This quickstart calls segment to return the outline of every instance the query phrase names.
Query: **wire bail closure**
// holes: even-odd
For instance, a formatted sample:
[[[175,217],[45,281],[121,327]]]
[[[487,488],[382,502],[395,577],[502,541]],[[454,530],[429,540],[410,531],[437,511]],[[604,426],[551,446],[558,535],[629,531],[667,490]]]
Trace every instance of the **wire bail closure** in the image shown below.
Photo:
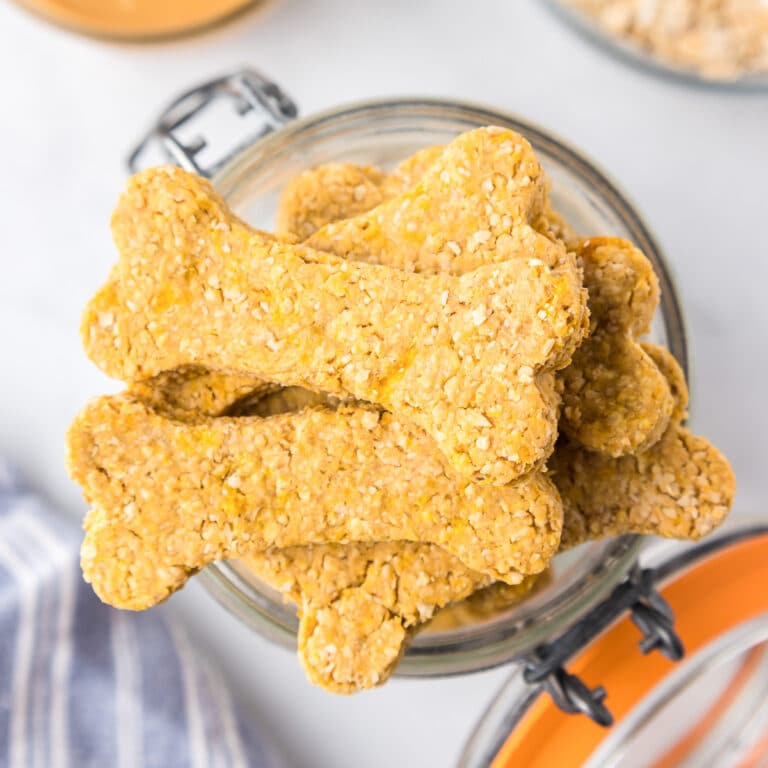
[[[127,162],[130,173],[135,173],[143,167],[142,158],[152,149],[166,161],[202,176],[211,177],[226,163],[260,138],[297,117],[298,107],[291,97],[276,84],[253,69],[244,68],[227,75],[210,80],[185,92],[164,109],[157,120],[137,146],[130,153]],[[214,102],[222,100],[231,101],[237,116],[256,125],[247,135],[210,165],[204,166],[198,160],[201,151],[210,145],[204,133],[198,133],[193,140],[184,143],[175,133],[199,116]]]
[[[606,692],[602,686],[591,689],[578,677],[567,672],[564,666],[565,661],[587,645],[626,611],[630,612],[632,620],[642,633],[639,646],[643,655],[657,650],[672,661],[679,661],[684,655],[683,644],[674,629],[674,616],[670,607],[654,586],[660,578],[656,569],[643,569],[636,565],[625,581],[619,584],[607,599],[581,618],[555,640],[540,646],[530,655],[521,659],[524,680],[530,685],[543,685],[559,708],[568,713],[584,713],[600,726],[610,726],[613,722],[613,716],[604,703]]]

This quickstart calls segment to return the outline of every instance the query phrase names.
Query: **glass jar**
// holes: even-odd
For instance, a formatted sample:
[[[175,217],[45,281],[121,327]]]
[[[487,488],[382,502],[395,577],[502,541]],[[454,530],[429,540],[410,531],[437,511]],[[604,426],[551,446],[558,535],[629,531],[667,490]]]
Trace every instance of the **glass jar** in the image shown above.
[[[235,211],[255,228],[273,230],[278,197],[285,184],[306,168],[333,161],[347,161],[390,168],[423,147],[448,142],[460,133],[480,126],[497,125],[517,130],[531,142],[552,183],[552,203],[578,233],[621,236],[634,242],[649,257],[660,280],[662,299],[650,339],[669,348],[687,372],[687,347],[682,315],[669,267],[649,229],[618,186],[591,162],[551,133],[512,115],[465,103],[420,99],[374,101],[345,106],[300,120],[288,121],[296,107],[281,90],[255,73],[238,73],[185,94],[156,124],[148,138],[161,139],[166,157],[199,173],[207,173]],[[628,536],[586,544],[553,560],[551,578],[525,602],[458,626],[418,633],[395,672],[409,676],[451,675],[486,669],[528,653],[569,626],[604,600],[635,566],[643,543],[641,537]],[[295,609],[239,562],[219,562],[204,569],[199,578],[220,604],[262,635],[289,648],[295,648],[297,624]],[[180,134],[194,135],[187,124],[214,98],[219,82],[226,97],[236,96],[238,112],[260,111],[263,122],[246,142],[238,139],[235,151],[222,153],[229,160],[202,167],[205,141],[182,142]],[[148,144],[146,139],[130,157],[131,169],[136,169]],[[245,75],[246,93],[241,93]]]

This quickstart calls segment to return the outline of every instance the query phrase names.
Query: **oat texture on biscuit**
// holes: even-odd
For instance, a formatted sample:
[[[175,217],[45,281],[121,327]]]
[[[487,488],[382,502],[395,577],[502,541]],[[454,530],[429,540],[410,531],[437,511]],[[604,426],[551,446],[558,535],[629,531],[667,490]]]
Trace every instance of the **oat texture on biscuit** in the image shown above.
[[[302,240],[306,239],[329,220],[334,220],[367,211],[381,203],[384,198],[380,188],[384,177],[383,172],[370,166],[361,166],[350,163],[328,163],[318,168],[304,171],[288,183],[281,194],[276,222],[277,232],[295,235]]]
[[[278,417],[206,418],[196,422],[174,420],[158,413],[130,393],[94,399],[75,420],[68,434],[69,470],[91,504],[81,556],[83,572],[101,598],[114,606],[140,609],[152,606],[183,585],[191,573],[213,561],[271,547],[328,542],[408,540],[439,544],[475,570],[512,583],[543,569],[558,546],[562,521],[561,503],[553,485],[538,472],[507,486],[479,485],[453,471],[432,441],[421,429],[366,407],[312,408]]]
[[[585,286],[588,290],[591,328],[589,338],[574,354],[572,364],[560,372],[563,400],[560,428],[569,438],[590,449],[613,456],[619,456],[644,450],[659,439],[669,423],[674,403],[667,379],[636,339],[648,332],[659,298],[658,282],[650,263],[643,254],[628,241],[617,238],[591,238],[580,242],[576,248],[583,265]]]
[[[570,365],[557,374],[565,400],[560,428],[576,441],[592,449],[616,456],[644,449],[660,438],[669,421],[673,400],[665,378],[635,339],[648,331],[659,299],[658,283],[649,260],[627,240],[599,237],[583,240],[568,233],[569,247],[583,263],[585,285],[589,293],[591,333],[574,354]],[[464,135],[448,147],[427,149],[403,165],[409,170],[382,177],[389,202],[365,214],[337,222],[333,217],[353,214],[357,209],[345,210],[343,194],[322,210],[312,207],[320,195],[291,196],[292,217],[297,223],[309,217],[314,225],[325,218],[329,223],[308,241],[350,258],[377,259],[421,272],[439,267],[458,269],[497,257],[491,250],[475,249],[469,262],[450,261],[437,265],[424,260],[419,248],[422,241],[408,233],[412,224],[400,210],[413,211],[416,219],[421,213],[419,189],[406,186],[421,178],[415,172],[440,176],[448,169],[461,168],[471,150],[496,160],[497,144],[487,145],[487,133],[479,131]],[[556,215],[539,204],[543,178],[527,143],[520,139],[515,154],[500,153],[527,178],[535,178],[539,185],[534,192],[524,185],[528,197],[521,197],[523,210],[528,207],[534,229],[545,221],[556,221]],[[324,181],[323,168],[304,173],[301,184],[308,190]],[[463,194],[472,195],[460,186],[461,174],[453,173],[447,176]],[[412,246],[411,259],[403,263],[400,256]],[[565,236],[567,225],[561,224],[558,231]],[[397,223],[393,224],[393,208],[398,212]],[[330,191],[339,196],[339,187]],[[390,197],[399,191],[402,197]],[[503,144],[510,140],[505,133]]]
[[[343,220],[332,221],[305,240],[306,245],[352,260],[395,266],[404,270],[428,273],[463,274],[483,265],[511,260],[537,260],[560,272],[574,273],[578,271],[575,260],[560,242],[542,234],[535,225],[545,207],[547,180],[530,144],[516,132],[500,128],[480,128],[460,135],[438,154],[433,149],[407,163],[404,171],[396,172],[386,180],[385,201],[373,209]]]
[[[392,173],[383,175],[380,185],[383,197],[386,200],[402,194],[415,186],[422,178],[426,171],[439,161],[445,149],[444,144],[425,147],[399,163]],[[326,217],[325,224],[345,218],[350,218],[350,214],[349,213],[334,218]]]
[[[368,544],[324,545],[273,550],[249,555],[244,561],[259,576],[299,606],[299,657],[309,679],[314,683],[337,693],[349,693],[383,684],[394,669],[415,629],[430,619],[439,608],[467,596],[477,589],[492,582],[488,576],[468,569],[462,562],[439,547],[409,542],[377,543]]]
[[[83,338],[88,355],[108,374],[131,382],[182,366],[201,365],[215,371],[251,374],[285,385],[294,385],[374,402],[424,428],[459,472],[496,483],[507,483],[542,463],[551,451],[556,434],[557,401],[551,370],[566,361],[585,330],[586,304],[579,271],[533,257],[484,266],[462,276],[410,274],[401,270],[346,261],[333,255],[277,241],[237,221],[206,181],[175,168],[163,167],[134,176],[113,217],[113,235],[121,256],[107,283],[90,302],[83,319]]]
[[[438,145],[424,148],[404,160],[391,173],[386,174],[379,169],[347,163],[328,163],[308,169],[287,184],[279,201],[276,222],[277,230],[285,236],[304,241],[324,226],[368,212],[377,205],[407,192],[415,186],[429,168],[439,162],[446,147]],[[538,232],[567,243],[577,238],[568,223],[552,209],[549,197],[549,182],[542,175],[537,181],[537,193],[543,196],[543,203],[534,205],[529,222]],[[458,243],[451,246],[455,256]]]
[[[430,620],[436,611],[491,583],[490,576],[470,569],[458,558],[437,546],[419,542],[375,542],[363,544],[320,544],[248,553],[243,559],[262,579],[298,605],[300,615],[299,656],[310,679],[330,691],[349,693],[385,683],[414,632]],[[185,369],[134,385],[131,392],[156,409],[164,409],[180,421],[193,422],[207,416],[231,415],[271,417],[320,406],[339,407],[339,403],[309,390],[292,388],[270,391],[257,379],[250,379],[251,391],[247,392],[248,380],[241,376],[226,377],[199,369]],[[474,599],[486,606],[492,595],[497,604],[521,598],[536,578],[528,575],[515,586],[496,583],[492,591]]]
[[[560,440],[550,463],[553,478],[562,496],[564,509],[563,548],[569,548],[586,540],[627,533],[653,534],[680,539],[699,539],[712,531],[725,519],[732,505],[735,492],[735,480],[729,462],[705,439],[693,434],[681,424],[687,404],[687,392],[682,372],[671,354],[661,347],[646,344],[646,349],[658,366],[667,376],[676,398],[674,417],[660,439],[645,451],[616,458],[585,449],[566,438]]]

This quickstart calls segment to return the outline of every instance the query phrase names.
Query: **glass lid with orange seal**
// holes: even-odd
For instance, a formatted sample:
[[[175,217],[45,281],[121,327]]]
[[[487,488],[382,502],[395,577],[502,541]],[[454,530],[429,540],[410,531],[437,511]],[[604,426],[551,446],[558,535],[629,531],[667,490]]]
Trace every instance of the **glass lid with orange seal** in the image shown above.
[[[573,628],[536,650],[515,669],[476,726],[458,763],[463,768],[522,766],[548,768],[590,767],[755,766],[768,765],[768,524],[740,526],[697,545],[663,544],[647,549],[630,581],[617,587],[610,599]]]

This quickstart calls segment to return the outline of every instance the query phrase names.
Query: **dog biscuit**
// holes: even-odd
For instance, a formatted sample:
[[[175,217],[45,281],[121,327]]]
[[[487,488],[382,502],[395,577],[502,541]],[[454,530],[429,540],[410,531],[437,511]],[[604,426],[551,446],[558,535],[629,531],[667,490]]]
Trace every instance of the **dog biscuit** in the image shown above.
[[[658,440],[668,424],[673,402],[667,381],[634,338],[647,332],[659,299],[658,283],[651,265],[644,255],[627,241],[616,238],[576,239],[562,219],[549,208],[547,194],[542,205],[539,200],[542,175],[527,143],[522,142],[512,158],[521,165],[519,170],[537,181],[523,208],[529,207],[531,227],[569,240],[569,246],[578,256],[584,267],[584,283],[589,295],[591,333],[574,354],[570,365],[557,374],[564,399],[561,429],[573,439],[594,450],[617,456],[642,450]],[[472,260],[436,263],[422,258],[421,240],[414,240],[408,229],[414,223],[403,214],[396,219],[392,209],[418,212],[419,186],[403,195],[402,190],[419,178],[414,172],[382,176],[380,184],[385,196],[402,195],[360,216],[360,205],[346,210],[339,188],[330,191],[339,201],[320,210],[312,205],[318,197],[307,191],[323,183],[323,167],[303,173],[302,183],[308,193],[291,197],[292,215],[298,228],[303,218],[310,218],[315,229],[322,220],[330,222],[308,240],[309,244],[353,259],[376,260],[421,272],[472,268],[495,256],[481,249],[465,257]],[[478,137],[488,138],[480,131],[462,136],[440,153],[440,146],[426,151],[429,161],[426,165],[418,155],[410,160],[417,173],[429,166],[428,173],[442,177],[442,173],[470,199],[471,191],[461,188],[461,176],[448,170],[463,167],[469,149],[477,149]],[[492,149],[486,149],[486,156],[494,157]],[[349,216],[348,220],[336,221],[338,216]]]
[[[408,191],[419,182],[427,169],[437,161],[445,150],[445,146],[432,146],[421,150],[398,165],[392,173],[385,174],[377,168],[351,163],[329,163],[308,169],[287,183],[278,203],[277,218],[277,231],[288,237],[305,240],[326,225],[364,213],[384,201]],[[549,181],[544,179],[544,207],[535,206],[531,214],[531,224],[536,231],[567,244],[578,238],[563,217],[552,209],[549,197]]]
[[[494,599],[494,604],[509,603],[527,593],[535,578],[527,575],[517,586],[495,582],[489,590],[475,591],[492,583],[492,577],[470,569],[451,553],[435,545],[402,541],[344,544],[319,544],[247,553],[242,560],[270,585],[300,607],[299,658],[311,681],[337,693],[349,693],[385,683],[414,632],[441,608],[473,594],[472,603]],[[320,406],[339,407],[325,395],[295,387],[272,391],[255,378],[240,376],[226,377],[197,367],[161,375],[131,387],[131,394],[180,421],[195,422],[206,416],[232,415],[270,417]]]
[[[652,358],[667,376],[677,399],[672,420],[660,440],[644,452],[615,458],[585,449],[566,438],[561,438],[550,462],[552,477],[563,498],[564,516],[562,548],[569,548],[586,540],[628,533],[653,534],[666,537],[696,540],[708,534],[724,520],[733,503],[735,480],[728,461],[705,439],[693,434],[681,424],[687,404],[687,390],[682,372],[671,354],[661,346],[645,345]]]
[[[276,222],[277,230],[289,237],[305,240],[325,225],[366,213],[382,202],[403,194],[415,186],[428,168],[438,161],[446,147],[438,145],[425,148],[400,163],[391,174],[385,174],[379,169],[347,163],[329,163],[305,170],[286,185],[279,201]],[[548,194],[549,184],[546,180],[543,208],[532,211],[531,222],[533,228],[553,239],[559,239],[567,243],[577,238],[565,220],[552,209]]]
[[[258,576],[299,606],[299,657],[310,681],[334,692],[349,693],[379,685],[389,677],[415,629],[431,618],[437,609],[468,596],[477,589],[492,583],[490,577],[467,568],[462,562],[439,547],[409,542],[378,542],[374,544],[321,545],[274,550],[249,555],[243,560]]]
[[[546,179],[530,145],[522,136],[510,130],[498,128],[480,128],[460,135],[439,153],[427,152],[430,161],[417,183],[365,213],[325,225],[306,240],[305,245],[352,260],[393,266],[408,271],[461,275],[484,265],[511,260],[538,260],[551,267],[578,273],[576,262],[562,244],[541,234],[530,224],[543,210],[546,193]],[[405,172],[390,182],[390,194],[401,183],[409,183],[426,164],[418,157]]]
[[[556,435],[557,399],[550,370],[570,356],[584,329],[586,310],[579,274],[532,258],[485,266],[460,277],[445,275],[420,276],[393,269],[357,263],[271,239],[248,228],[231,215],[207,182],[179,169],[167,167],[144,172],[134,177],[113,218],[113,232],[121,257],[105,287],[91,301],[83,321],[84,344],[91,358],[112,376],[132,381],[185,365],[257,375],[265,379],[374,402],[420,425],[431,435],[458,471],[496,483],[509,482],[542,462],[551,451]]]
[[[634,338],[648,332],[659,298],[658,283],[650,263],[641,252],[625,240],[617,238],[590,238],[579,243],[575,248],[582,262],[589,299],[591,332],[588,340],[574,353],[571,365],[558,374],[564,399],[560,425],[562,432],[585,447],[614,457],[642,451],[657,442],[669,423],[674,403],[668,382],[653,360]]]
[[[418,428],[387,413],[360,406],[315,408],[271,418],[247,417],[175,421],[155,411],[130,393],[94,399],[75,420],[68,435],[69,468],[92,507],[86,519],[82,558],[83,574],[106,603],[136,609],[152,606],[183,585],[188,576],[215,559],[238,557],[247,551],[324,542],[411,540],[438,544],[472,568],[513,584],[543,569],[558,546],[562,521],[561,504],[554,486],[539,472],[506,486],[479,485],[452,471],[432,440]]]

